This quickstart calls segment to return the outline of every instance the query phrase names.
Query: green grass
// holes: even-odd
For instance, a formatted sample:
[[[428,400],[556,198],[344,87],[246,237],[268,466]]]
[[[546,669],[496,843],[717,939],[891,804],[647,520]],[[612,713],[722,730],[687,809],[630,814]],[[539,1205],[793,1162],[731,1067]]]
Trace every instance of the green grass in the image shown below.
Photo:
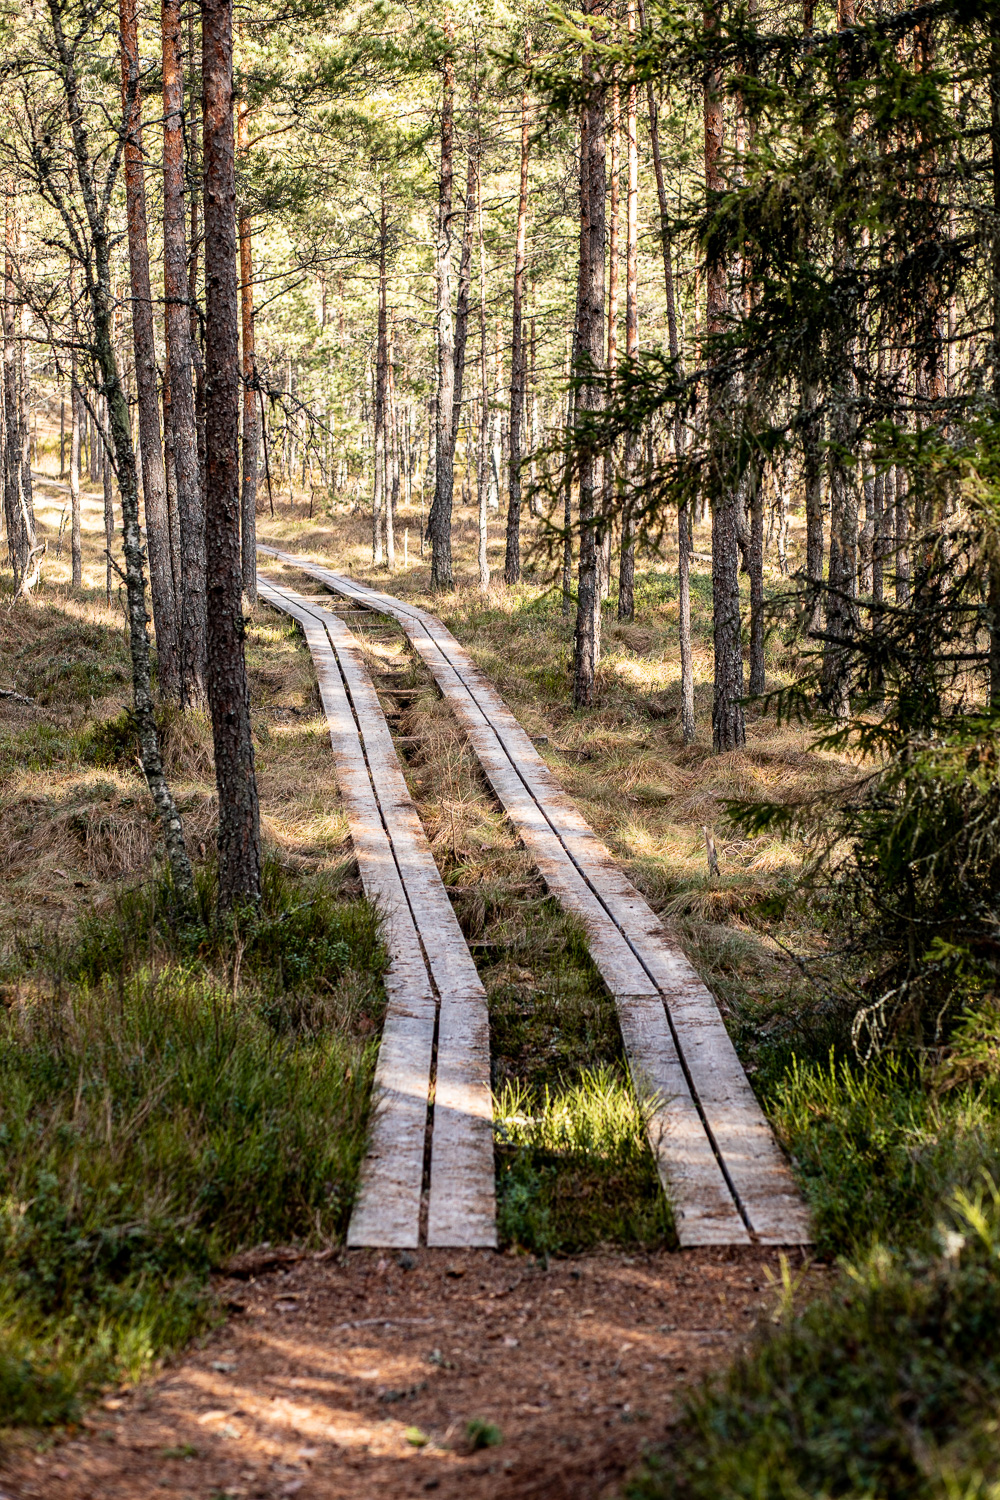
[[[819,1255],[847,1257],[831,1292],[795,1313],[790,1287],[778,1325],[764,1324],[751,1354],[691,1397],[687,1420],[627,1489],[631,1500],[896,1500],[999,1500],[1000,1454],[997,1419],[1000,1386],[1000,1159],[1000,1056],[997,1005],[985,1003],[960,1029],[944,1062],[889,1055],[863,1066],[855,1060],[797,1062],[766,1075],[769,1110],[792,1155],[812,1211]]]
[[[807,1065],[796,1063],[774,1089],[770,1101],[772,1118],[792,1153],[813,1214],[817,1251],[821,1256],[864,1255],[874,1243],[926,1250],[942,1207],[954,1190],[968,1186],[984,1165],[1000,1178],[1000,1084],[958,1087],[941,1096],[935,1089],[930,1071],[892,1056],[865,1066],[849,1062]]]
[[[884,1251],[873,1253],[840,1283],[835,1294],[785,1318],[761,1338],[755,1352],[692,1397],[685,1422],[626,1490],[630,1500],[858,1500],[994,1500],[1000,1492],[1000,1445],[997,1441],[997,1404],[1000,1399],[1000,1196],[990,1180],[974,1199],[953,1199],[950,1230],[937,1254],[915,1263]]]
[[[540,1254],[579,1251],[600,1243],[656,1245],[676,1243],[670,1207],[657,1177],[646,1135],[644,1113],[621,1069],[607,1065],[582,1071],[575,1083],[537,1091],[509,1083],[494,1103],[498,1166],[498,1226],[502,1242],[522,1245]]]
[[[318,882],[295,888],[271,867],[263,912],[235,941],[210,927],[174,934],[165,920],[168,890],[161,881],[120,895],[111,910],[85,919],[59,947],[37,943],[21,976],[21,999],[0,1012],[0,1425],[71,1421],[85,1393],[99,1383],[137,1376],[157,1355],[181,1345],[213,1316],[207,1272],[237,1248],[264,1241],[337,1242],[346,1227],[364,1147],[384,962],[374,912],[362,903],[341,903]],[[200,895],[211,903],[212,879],[201,876]]]

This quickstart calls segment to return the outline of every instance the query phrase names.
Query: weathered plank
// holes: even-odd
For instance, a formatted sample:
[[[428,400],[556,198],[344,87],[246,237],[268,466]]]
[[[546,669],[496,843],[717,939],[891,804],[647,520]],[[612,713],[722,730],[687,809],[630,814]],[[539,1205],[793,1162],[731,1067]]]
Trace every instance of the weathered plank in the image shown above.
[[[427,1239],[429,1245],[494,1246],[496,1242],[494,1162],[487,997],[444,886],[431,849],[409,794],[392,738],[367,669],[346,624],[328,612],[325,623],[354,706],[372,780],[413,915],[440,1000],[438,1025]]]
[[[370,779],[356,725],[320,612],[309,602],[258,577],[259,597],[298,621],[311,651],[330,735],[340,790],[365,892],[383,913],[391,962],[386,978],[387,1006],[374,1082],[375,1108],[358,1193],[348,1232],[348,1244],[403,1248],[418,1246],[424,1159],[435,1023],[435,1000],[406,895]]]
[[[392,970],[405,971],[408,984],[388,1012],[379,1058],[380,1099],[359,1202],[349,1232],[349,1244],[401,1244],[398,1156],[406,1156],[406,1244],[416,1244],[412,1215],[416,1149],[413,1122],[420,1120],[417,1214],[423,1162],[434,1007],[431,983],[439,996],[427,1229],[428,1245],[493,1247],[496,1243],[494,1166],[487,999],[408,790],[387,724],[368,671],[348,628],[335,614],[288,590],[260,579],[261,597],[292,615],[302,626],[315,662],[351,830],[367,892],[377,898],[389,917]],[[415,989],[424,1001],[418,1017],[411,1008]]]
[[[444,625],[422,610],[328,570],[280,553],[287,560],[352,600],[396,617],[465,725],[486,773],[553,893],[586,921],[594,958],[618,1003],[627,1047],[628,1018],[621,1001],[628,993],[647,994],[648,989],[633,989],[630,969],[610,934],[614,931],[648,986],[666,1005],[673,1052],[702,1136],[724,1164],[731,1193],[758,1240],[770,1244],[808,1243],[810,1235],[809,1217],[785,1160],[747,1080],[714,999],[653,912],[576,809],[506,705]],[[697,1208],[690,1214],[682,1204],[681,1243],[731,1242],[742,1237],[735,1226],[709,1212],[703,1241]],[[674,1194],[674,1179],[684,1182],[684,1195],[706,1193],[708,1178],[686,1175],[687,1161],[671,1170],[670,1159],[683,1132],[661,1131],[657,1158]],[[687,1118],[676,1093],[671,1100],[674,1120]],[[568,880],[560,853],[578,875],[577,885]],[[671,1069],[661,1047],[658,1066],[665,1078]],[[637,1056],[632,1072],[642,1072]]]

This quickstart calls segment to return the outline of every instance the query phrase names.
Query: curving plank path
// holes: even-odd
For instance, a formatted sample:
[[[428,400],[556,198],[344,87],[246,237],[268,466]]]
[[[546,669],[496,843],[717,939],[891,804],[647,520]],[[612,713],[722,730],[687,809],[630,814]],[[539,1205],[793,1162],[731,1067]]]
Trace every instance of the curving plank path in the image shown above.
[[[664,1185],[673,1202],[681,1246],[740,1244],[792,1245],[810,1243],[810,1220],[785,1158],[754,1095],[711,994],[653,912],[572,803],[502,699],[444,625],[419,608],[278,549],[260,545],[259,550],[303,572],[361,607],[380,611],[397,619],[467,732],[486,775],[552,894],[585,921],[592,957],[615,1000],[634,1085],[647,1104],[650,1141]]]
[[[307,598],[259,577],[260,598],[299,622],[313,658],[343,801],[365,891],[384,913],[391,961],[386,983],[388,1001],[375,1078],[375,1113],[348,1236],[349,1245],[408,1248],[417,1246],[488,1247],[496,1246],[494,1165],[487,998],[409,794],[378,697],[348,626]],[[423,1187],[428,1153],[429,1175],[425,1231],[421,1226]]]

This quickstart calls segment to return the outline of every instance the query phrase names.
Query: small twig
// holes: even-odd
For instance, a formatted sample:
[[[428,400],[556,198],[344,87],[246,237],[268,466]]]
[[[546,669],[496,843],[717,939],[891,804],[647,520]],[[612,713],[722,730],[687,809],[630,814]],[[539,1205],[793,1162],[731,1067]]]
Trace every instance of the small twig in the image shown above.
[[[110,565],[115,571],[122,583],[127,584],[126,576],[122,571],[112,555],[109,548],[105,548],[104,551]]]
[[[18,691],[5,689],[0,688],[0,698],[10,699],[28,705],[34,705],[36,700],[29,696],[22,694]]]

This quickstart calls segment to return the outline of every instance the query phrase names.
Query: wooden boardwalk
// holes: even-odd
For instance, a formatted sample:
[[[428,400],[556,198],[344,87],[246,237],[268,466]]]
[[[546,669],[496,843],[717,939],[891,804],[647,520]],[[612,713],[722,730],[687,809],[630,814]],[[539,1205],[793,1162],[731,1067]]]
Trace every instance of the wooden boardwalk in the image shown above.
[[[418,608],[287,553],[263,546],[259,549],[308,574],[363,609],[376,610],[397,619],[464,727],[486,775],[552,894],[586,924],[591,955],[616,1003],[633,1082],[648,1108],[650,1141],[665,1188],[672,1199],[682,1246],[740,1244],[792,1245],[810,1243],[809,1217],[789,1168],[747,1080],[713,997],[653,912],[572,803],[510,711],[461,646],[439,621]]]
[[[310,599],[258,577],[260,598],[299,622],[313,658],[330,735],[340,789],[365,891],[384,913],[391,964],[386,980],[388,1002],[375,1078],[376,1106],[358,1197],[349,1227],[348,1244],[406,1248],[418,1246],[496,1246],[494,1164],[487,999],[409,793],[375,689],[348,626]]]

